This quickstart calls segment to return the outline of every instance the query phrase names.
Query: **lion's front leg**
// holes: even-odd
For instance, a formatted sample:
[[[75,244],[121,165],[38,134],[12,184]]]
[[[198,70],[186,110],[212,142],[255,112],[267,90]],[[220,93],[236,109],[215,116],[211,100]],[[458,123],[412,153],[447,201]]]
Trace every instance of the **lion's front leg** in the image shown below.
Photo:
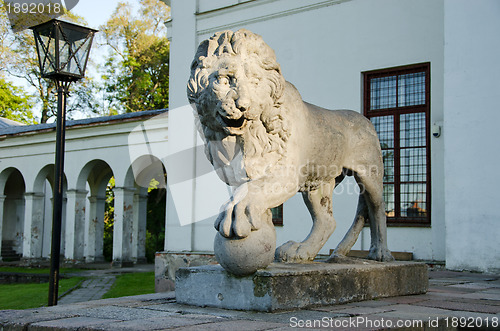
[[[296,192],[296,187],[290,188],[280,180],[268,177],[248,182],[238,187],[229,201],[221,207],[220,213],[215,223],[216,230],[221,233],[224,237],[229,238],[233,237],[242,238],[249,236],[251,231],[257,230],[261,228],[263,220],[266,219],[265,214],[269,208],[279,205],[285,201]],[[291,181],[286,182],[291,184]]]
[[[299,243],[294,241],[290,241],[277,248],[275,255],[276,261],[291,262],[297,262],[312,261],[334,231],[336,225],[333,217],[332,206],[332,195],[335,184],[333,181],[332,183],[324,183],[319,189],[308,192],[303,192],[303,197],[313,220],[313,225],[309,235],[305,240]]]

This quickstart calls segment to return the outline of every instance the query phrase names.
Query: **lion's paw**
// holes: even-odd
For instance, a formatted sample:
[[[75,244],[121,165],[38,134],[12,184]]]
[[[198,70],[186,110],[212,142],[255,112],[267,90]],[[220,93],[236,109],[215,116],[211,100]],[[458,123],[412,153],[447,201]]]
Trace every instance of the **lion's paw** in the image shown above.
[[[277,248],[275,254],[275,260],[282,262],[300,262],[309,261],[313,260],[316,254],[311,254],[307,246],[302,243],[300,243],[293,241],[289,241]]]
[[[383,262],[387,262],[394,261],[394,258],[391,253],[387,248],[376,247],[372,247],[369,252],[368,257],[368,259]]]
[[[236,203],[230,201],[222,207],[219,215],[214,224],[216,230],[222,235],[227,238],[235,237],[242,238],[248,237],[252,231],[260,229],[261,225],[260,216],[256,208],[243,201]]]

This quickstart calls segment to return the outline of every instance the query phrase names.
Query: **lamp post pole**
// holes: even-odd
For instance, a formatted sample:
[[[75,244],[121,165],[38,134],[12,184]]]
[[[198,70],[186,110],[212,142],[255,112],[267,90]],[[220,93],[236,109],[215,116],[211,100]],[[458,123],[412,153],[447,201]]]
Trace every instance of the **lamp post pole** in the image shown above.
[[[56,135],[55,166],[53,194],[53,209],[52,232],[51,261],[49,280],[49,306],[57,305],[58,298],[59,276],[60,257],[61,235],[62,220],[63,198],[64,170],[65,137],[66,111],[66,100],[69,88],[69,83],[60,82],[56,80],[58,96],[58,101]]]
[[[64,167],[65,140],[66,112],[66,100],[71,82],[83,79],[93,38],[97,30],[92,29],[56,19],[31,27],[33,30],[42,78],[52,79],[56,83],[58,98],[56,137],[55,164],[53,195],[53,212],[51,258],[51,263],[49,279],[49,306],[57,305],[58,297],[62,218],[63,202]]]

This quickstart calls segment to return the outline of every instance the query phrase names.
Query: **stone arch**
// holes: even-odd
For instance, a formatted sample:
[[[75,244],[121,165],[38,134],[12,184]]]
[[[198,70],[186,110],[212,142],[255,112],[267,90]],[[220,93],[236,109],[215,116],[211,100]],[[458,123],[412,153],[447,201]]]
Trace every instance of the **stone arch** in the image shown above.
[[[22,256],[23,250],[24,217],[25,211],[25,199],[26,187],[24,178],[21,172],[17,169],[12,167],[3,170],[0,174],[0,261],[6,261],[17,260]]]
[[[88,161],[81,170],[76,181],[76,188],[68,191],[68,202],[71,206],[68,210],[68,225],[71,225],[73,236],[68,231],[67,240],[66,259],[78,260],[85,259],[86,262],[100,262],[104,261],[103,248],[104,224],[104,220],[106,196],[106,188],[109,181],[114,175],[113,171],[108,163],[99,159]]]
[[[39,193],[44,192],[46,183],[46,181],[48,181],[50,185],[50,190],[52,191],[53,186],[54,182],[54,164],[48,164],[44,166],[43,166],[37,174],[33,183],[33,187],[32,188],[33,192],[37,192]]]

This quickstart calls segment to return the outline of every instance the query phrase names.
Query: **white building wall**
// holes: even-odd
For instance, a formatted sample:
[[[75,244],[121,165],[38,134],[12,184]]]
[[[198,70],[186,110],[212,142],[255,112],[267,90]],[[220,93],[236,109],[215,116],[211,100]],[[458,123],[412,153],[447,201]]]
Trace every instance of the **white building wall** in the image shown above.
[[[275,51],[285,78],[296,86],[306,101],[331,109],[347,108],[362,111],[362,72],[377,69],[424,62],[431,62],[431,122],[443,121],[443,47],[444,41],[443,0],[381,0],[377,1],[361,0],[304,1],[300,0],[252,1],[223,1],[201,0],[179,1],[173,0],[172,4],[171,51],[171,67],[178,75],[171,74],[171,100],[175,100],[176,107],[187,103],[186,83],[195,50],[190,42],[195,29],[195,45],[220,30],[245,28],[262,35],[264,39]],[[445,260],[443,193],[443,139],[433,139],[431,148],[433,181],[432,202],[432,228],[389,228],[389,248],[396,251],[411,251],[417,259]],[[356,210],[357,194],[353,193],[355,185],[352,179],[336,189],[334,200],[334,215],[337,221],[337,229],[320,253],[326,253],[337,245],[351,225]],[[301,196],[297,195],[284,204],[284,227],[276,229],[278,245],[290,240],[303,240],[309,231],[311,220]],[[212,217],[191,227],[196,250],[213,250],[213,238],[215,234]],[[203,198],[220,190],[210,186],[202,187],[198,179],[194,201],[195,213],[203,213]],[[192,141],[187,112],[181,122],[171,117],[170,127],[183,132],[178,138]],[[371,241],[367,229],[354,248],[367,250]],[[167,243],[167,250],[177,249]],[[170,145],[176,144],[171,134]],[[198,158],[196,162],[207,162]],[[179,37],[187,40],[178,41]]]
[[[500,234],[500,218],[497,208],[498,201],[496,191],[500,185],[499,165],[500,159],[498,144],[498,125],[500,121],[500,113],[498,104],[500,68],[498,62],[500,55],[500,40],[498,36],[500,29],[500,2],[493,0],[486,1],[445,0],[445,21],[444,122],[443,132],[445,147],[446,243],[446,267],[452,269],[467,269],[496,272],[500,270],[499,242]]]
[[[131,119],[99,122],[68,127],[66,133],[65,174],[64,185],[65,201],[63,207],[63,228],[61,252],[68,259],[82,260],[87,249],[89,234],[89,227],[87,202],[91,193],[88,184],[92,183],[95,196],[94,200],[103,199],[106,185],[111,175],[115,176],[116,190],[130,193],[126,201],[115,205],[115,221],[119,222],[122,214],[126,229],[131,228],[132,216],[146,218],[146,209],[135,210],[131,202],[134,194],[139,194],[139,184],[148,185],[151,178],[146,175],[142,183],[136,183],[132,165],[141,157],[153,160],[152,156],[160,159],[168,138],[167,114],[148,118],[161,112],[154,112],[143,116],[137,115]],[[0,133],[0,192],[3,197],[5,182],[11,169],[17,169],[21,174],[25,184],[25,188],[20,197],[21,208],[16,208],[8,201],[2,205],[4,211],[0,218],[2,225],[0,234],[19,233],[23,242],[16,248],[27,259],[49,258],[50,250],[52,215],[51,186],[47,179],[53,178],[54,149],[55,133],[53,129],[38,130],[10,135]],[[129,262],[140,257],[132,254],[132,243],[144,245],[144,241],[137,240],[138,234],[122,231],[125,243],[118,240],[114,248],[116,260]],[[106,168],[82,174],[87,165],[94,162],[106,165]],[[131,139],[129,134],[146,120],[149,119],[147,129]],[[18,224],[22,225],[20,229],[10,229]],[[104,214],[104,206],[99,211]],[[18,218],[21,222],[12,222]],[[115,231],[115,237],[121,235]],[[98,217],[102,221],[103,215]]]
[[[175,77],[176,84],[169,85],[169,104],[170,108],[169,121],[173,126],[169,126],[169,135],[168,150],[171,155],[179,152],[188,151],[195,145],[196,133],[191,111],[187,109],[183,111],[175,111],[180,107],[187,105],[186,94],[186,85],[181,85],[182,81],[187,82],[190,74],[189,70],[192,59],[185,55],[189,52],[194,54],[196,48],[195,33],[196,23],[194,15],[196,8],[196,1],[178,1],[174,0],[171,4],[171,12],[176,13],[175,23],[168,28],[168,36],[171,41],[170,52],[170,77]],[[192,234],[195,228],[191,225],[181,226],[177,210],[173,200],[173,193],[169,188],[167,196],[167,215],[165,241],[165,251],[189,251],[193,250]],[[179,210],[185,212],[193,210],[194,182],[187,187],[183,187],[183,203]],[[195,154],[187,152],[184,172],[193,174],[190,178],[194,178],[195,166]]]

